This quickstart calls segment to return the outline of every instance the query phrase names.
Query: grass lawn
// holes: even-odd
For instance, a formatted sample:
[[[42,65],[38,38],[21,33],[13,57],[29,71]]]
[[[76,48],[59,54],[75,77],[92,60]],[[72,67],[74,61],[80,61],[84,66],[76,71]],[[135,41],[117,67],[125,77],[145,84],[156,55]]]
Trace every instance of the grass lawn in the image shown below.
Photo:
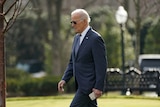
[[[6,107],[69,107],[69,105],[73,97],[73,95],[64,95],[62,96],[44,97],[33,97],[15,98],[7,98],[6,105]],[[126,97],[124,96],[116,96],[112,97],[108,96],[102,96],[98,101],[99,107],[160,107],[160,98],[151,98],[135,96]]]

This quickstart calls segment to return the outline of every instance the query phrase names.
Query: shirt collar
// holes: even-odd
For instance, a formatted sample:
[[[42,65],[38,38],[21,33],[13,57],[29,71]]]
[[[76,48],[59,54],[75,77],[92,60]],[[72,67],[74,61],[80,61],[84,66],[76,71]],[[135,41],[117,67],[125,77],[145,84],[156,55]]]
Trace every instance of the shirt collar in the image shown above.
[[[88,27],[81,33],[81,37],[82,35],[84,37],[90,28],[90,26],[86,26]]]
[[[90,26],[86,26],[88,27],[81,33],[80,40],[80,44],[81,44],[86,34],[90,28]]]

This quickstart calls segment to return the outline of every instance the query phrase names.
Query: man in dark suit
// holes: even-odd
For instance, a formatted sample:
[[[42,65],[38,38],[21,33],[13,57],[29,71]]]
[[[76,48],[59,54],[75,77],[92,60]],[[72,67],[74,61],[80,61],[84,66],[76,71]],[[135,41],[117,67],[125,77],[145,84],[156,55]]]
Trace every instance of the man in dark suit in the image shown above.
[[[60,92],[64,91],[63,86],[74,76],[75,81],[77,88],[76,93],[71,103],[70,107],[97,107],[97,100],[95,100],[101,96],[103,91],[107,65],[106,54],[105,45],[101,35],[91,28],[89,24],[90,20],[90,17],[87,12],[83,9],[75,9],[71,14],[71,24],[76,33],[73,44],[72,48],[71,57],[67,68],[66,69],[61,81],[58,84],[58,89]]]

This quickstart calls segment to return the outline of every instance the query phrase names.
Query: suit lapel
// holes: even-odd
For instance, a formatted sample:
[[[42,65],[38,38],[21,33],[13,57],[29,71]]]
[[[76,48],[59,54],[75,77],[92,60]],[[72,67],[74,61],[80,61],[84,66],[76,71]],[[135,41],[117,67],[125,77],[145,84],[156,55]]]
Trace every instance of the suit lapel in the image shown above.
[[[87,45],[89,38],[90,34],[89,33],[91,29],[89,29],[84,38],[81,44],[77,53],[76,59],[82,51],[84,49],[85,49],[86,44]]]
[[[77,38],[78,34],[75,38],[75,39],[73,47],[73,52],[75,60],[76,60],[78,56],[79,56],[83,49],[85,49],[85,47],[87,44],[90,37],[90,33],[92,29],[91,27],[86,34],[80,46],[79,45],[79,49],[76,56],[75,53],[76,43],[78,36]]]
[[[89,38],[87,35],[86,35],[83,40],[80,46],[78,51],[79,51],[84,48],[87,44],[87,42]]]

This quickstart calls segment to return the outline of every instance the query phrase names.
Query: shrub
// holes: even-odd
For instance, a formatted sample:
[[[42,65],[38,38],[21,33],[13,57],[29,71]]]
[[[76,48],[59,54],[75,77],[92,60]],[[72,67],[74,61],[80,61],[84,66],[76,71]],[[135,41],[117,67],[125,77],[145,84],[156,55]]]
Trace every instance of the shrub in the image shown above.
[[[52,75],[40,78],[34,78],[28,73],[20,70],[14,69],[7,69],[6,75],[7,79],[7,89],[8,97],[15,96],[45,96],[54,95],[58,93],[57,89],[57,85],[61,78],[62,77],[56,77]],[[65,92],[70,93],[75,91],[75,85],[73,79],[71,79],[71,81],[67,84],[65,88]]]

